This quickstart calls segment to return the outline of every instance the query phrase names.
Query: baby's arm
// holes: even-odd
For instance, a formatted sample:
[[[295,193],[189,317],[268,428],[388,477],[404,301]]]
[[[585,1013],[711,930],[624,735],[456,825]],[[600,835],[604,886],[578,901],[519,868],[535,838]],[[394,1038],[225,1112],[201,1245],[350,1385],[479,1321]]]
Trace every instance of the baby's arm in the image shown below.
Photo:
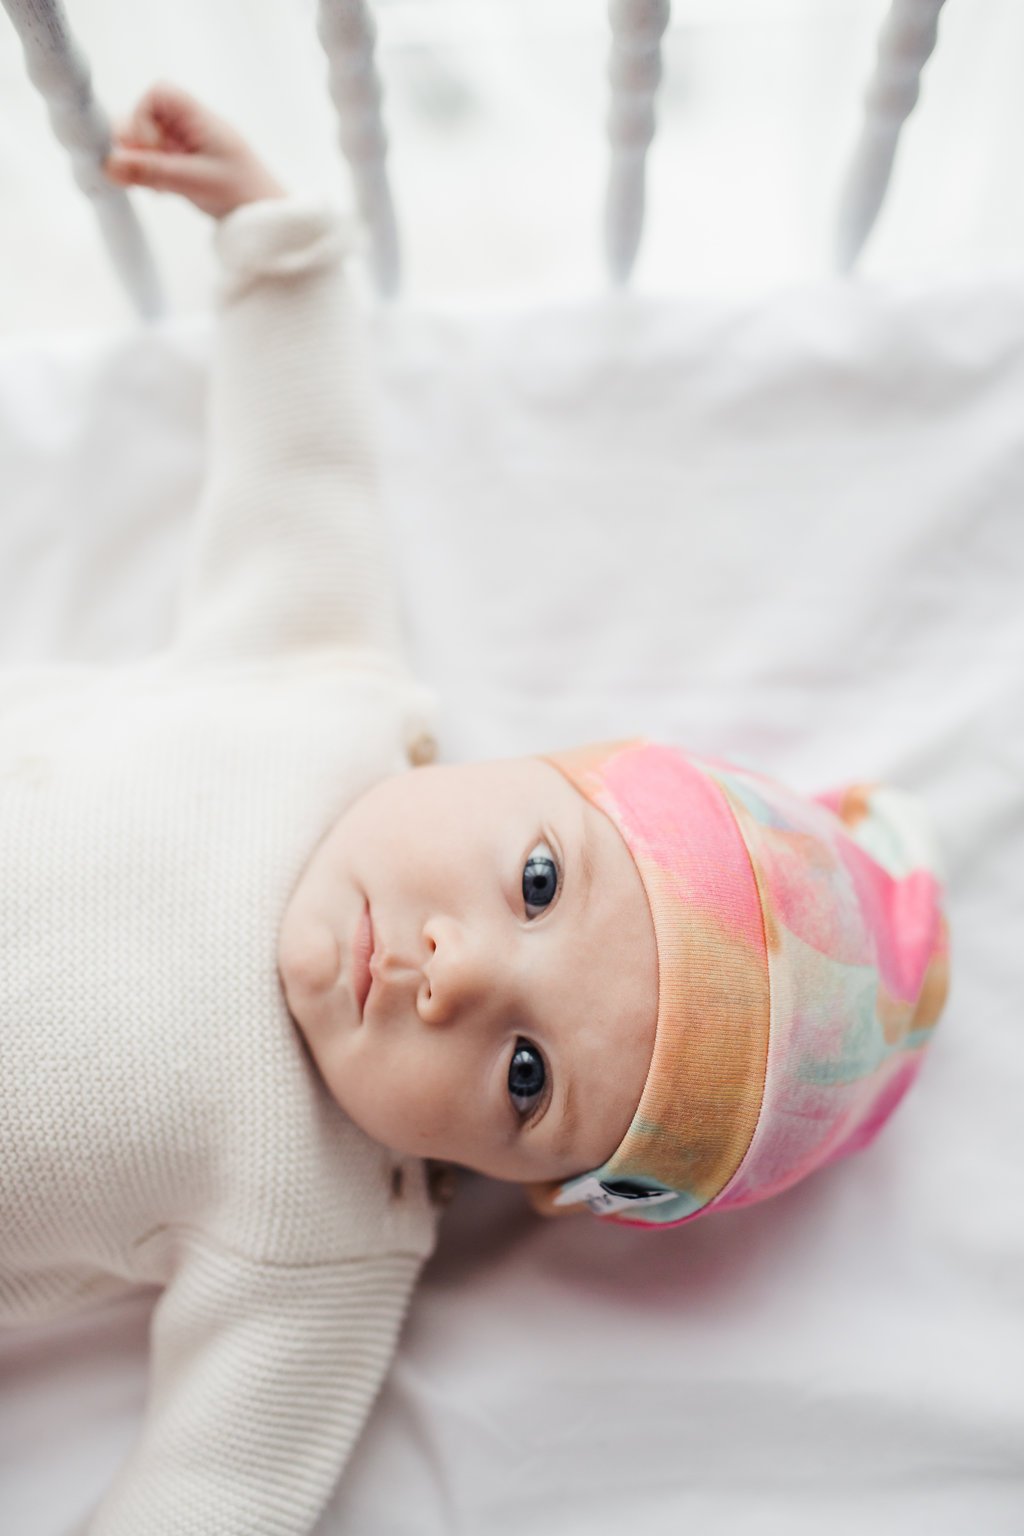
[[[211,382],[207,466],[184,589],[177,651],[200,657],[262,657],[352,645],[401,655],[401,634],[393,575],[378,510],[365,415],[367,385],[358,353],[360,339],[342,269],[352,233],[346,220],[321,201],[288,197],[242,138],[184,92],[162,85],[147,93],[115,142],[106,170],[113,179],[179,193],[218,220],[214,241],[222,264],[218,334]]]
[[[181,1266],[157,1304],[152,1326],[150,1384],[141,1439],[88,1525],[88,1536],[251,1536],[304,1536],[312,1529],[344,1467],[390,1363],[400,1327],[422,1258],[398,1252],[328,1265],[259,1265],[183,1233]]]

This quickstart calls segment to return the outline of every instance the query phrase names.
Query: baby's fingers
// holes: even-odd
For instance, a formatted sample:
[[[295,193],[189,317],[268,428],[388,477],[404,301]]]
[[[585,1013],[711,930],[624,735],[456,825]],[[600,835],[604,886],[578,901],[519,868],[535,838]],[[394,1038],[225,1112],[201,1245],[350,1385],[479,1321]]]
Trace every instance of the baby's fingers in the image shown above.
[[[219,219],[246,203],[284,195],[284,190],[262,163],[239,140],[239,148],[226,155],[215,153],[179,153],[161,149],[150,150],[121,142],[113,147],[104,165],[107,176],[119,186],[135,185],[180,195],[214,218]]]
[[[198,154],[151,151],[118,145],[112,150],[105,163],[105,170],[110,179],[122,186],[136,185],[184,196],[206,212],[218,212],[226,190],[223,162]]]

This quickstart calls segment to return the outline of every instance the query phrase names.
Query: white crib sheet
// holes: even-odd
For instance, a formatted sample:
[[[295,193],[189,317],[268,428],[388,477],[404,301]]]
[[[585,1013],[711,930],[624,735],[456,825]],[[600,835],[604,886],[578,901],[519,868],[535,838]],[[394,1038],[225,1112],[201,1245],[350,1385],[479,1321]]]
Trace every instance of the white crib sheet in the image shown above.
[[[928,293],[823,285],[746,308],[628,301],[546,313],[378,315],[381,444],[387,501],[418,667],[443,697],[443,749],[449,759],[515,753],[642,730],[757,764],[808,789],[850,776],[890,776],[923,794],[936,814],[949,860],[954,974],[951,1005],[918,1086],[872,1148],[769,1204],[656,1235],[603,1229],[586,1217],[547,1224],[531,1215],[517,1191],[465,1177],[414,1305],[395,1366],[320,1536],[577,1536],[853,1532],[1011,1535],[1024,1529],[1024,1050],[1021,1021],[1024,833],[1024,281]],[[65,655],[108,661],[150,649],[165,634],[202,453],[201,391],[209,327],[200,319],[145,333],[30,339],[0,350],[0,660]],[[53,1327],[7,1338],[0,1353],[0,1527],[13,1536],[63,1536],[81,1520],[132,1440],[144,1396],[146,1297]]]

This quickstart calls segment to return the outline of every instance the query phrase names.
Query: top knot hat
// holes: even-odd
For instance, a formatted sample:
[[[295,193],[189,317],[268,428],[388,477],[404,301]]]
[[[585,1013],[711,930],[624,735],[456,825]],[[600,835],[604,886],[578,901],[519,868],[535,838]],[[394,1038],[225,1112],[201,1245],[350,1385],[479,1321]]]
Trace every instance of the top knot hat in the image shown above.
[[[585,1205],[601,1218],[659,1228],[766,1198],[870,1142],[914,1080],[947,995],[948,943],[936,854],[924,810],[910,795],[882,785],[856,784],[806,800],[758,773],[642,739],[586,747],[546,757],[578,791],[613,820],[636,863],[652,912],[659,968],[656,1038],[648,1078],[623,1142],[602,1166],[567,1181],[531,1186],[532,1203],[546,1215]]]

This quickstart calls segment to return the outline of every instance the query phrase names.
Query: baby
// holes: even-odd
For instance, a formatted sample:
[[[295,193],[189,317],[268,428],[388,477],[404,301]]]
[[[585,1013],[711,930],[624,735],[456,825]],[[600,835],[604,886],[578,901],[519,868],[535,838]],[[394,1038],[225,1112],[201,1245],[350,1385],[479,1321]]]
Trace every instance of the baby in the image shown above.
[[[412,1288],[436,1235],[428,1162],[453,1163],[527,1185],[535,1207],[656,1228],[766,1197],[871,1139],[912,1081],[946,996],[946,929],[928,833],[916,804],[895,790],[861,785],[807,801],[754,773],[640,739],[497,763],[430,767],[432,697],[409,675],[374,497],[355,330],[342,278],[348,227],[327,206],[288,196],[233,131],[180,90],[161,85],[144,96],[106,165],[112,180],[180,193],[214,218],[221,273],[207,468],[175,638],[164,654],[114,671],[60,666],[8,673],[1,683],[0,803],[6,850],[0,949],[0,1317],[35,1320],[141,1285],[157,1286],[149,1399],[140,1443],[89,1526],[94,1536],[308,1532],[326,1501],[387,1369]]]

